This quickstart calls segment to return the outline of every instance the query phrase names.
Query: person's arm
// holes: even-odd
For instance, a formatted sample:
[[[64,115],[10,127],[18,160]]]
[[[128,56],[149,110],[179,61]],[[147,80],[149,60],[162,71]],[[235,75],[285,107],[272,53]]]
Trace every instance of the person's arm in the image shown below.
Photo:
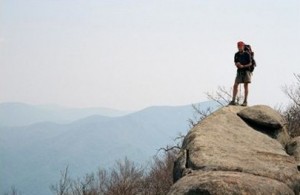
[[[252,62],[248,63],[250,64],[242,65],[243,69],[244,68],[252,66]]]
[[[234,57],[234,62],[236,67],[238,68],[242,68],[242,66],[238,60],[237,52]]]
[[[242,68],[244,68],[252,66],[252,65],[251,61],[249,64],[245,65],[241,65]]]
[[[240,68],[242,68],[245,67],[238,62],[234,64],[237,66],[235,67]]]

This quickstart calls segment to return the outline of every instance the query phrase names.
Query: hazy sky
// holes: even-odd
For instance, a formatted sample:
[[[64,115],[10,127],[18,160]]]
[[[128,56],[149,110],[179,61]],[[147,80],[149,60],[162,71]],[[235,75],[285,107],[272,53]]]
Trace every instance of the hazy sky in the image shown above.
[[[84,107],[89,106],[101,106],[122,109],[138,109],[153,105],[173,105],[188,104],[206,100],[205,92],[215,90],[219,86],[230,88],[233,83],[236,72],[233,62],[233,56],[236,51],[236,42],[242,40],[252,45],[258,65],[251,83],[249,104],[268,104],[272,106],[287,101],[281,90],[282,85],[294,82],[293,73],[300,73],[300,0],[254,0],[250,1],[230,0],[223,1],[205,0],[40,0],[2,0],[0,6],[0,102],[15,101],[37,104],[53,103],[68,106]]]

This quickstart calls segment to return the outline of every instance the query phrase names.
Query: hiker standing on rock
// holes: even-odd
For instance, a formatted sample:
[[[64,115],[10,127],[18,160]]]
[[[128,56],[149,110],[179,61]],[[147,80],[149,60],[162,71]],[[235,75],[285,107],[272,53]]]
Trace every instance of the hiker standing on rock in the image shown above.
[[[248,90],[248,84],[251,83],[251,78],[252,74],[251,70],[252,64],[252,59],[250,53],[245,51],[245,44],[241,41],[237,43],[238,50],[239,50],[234,56],[234,61],[235,65],[237,68],[237,74],[233,87],[233,96],[232,101],[228,104],[231,105],[237,105],[236,101],[236,97],[238,92],[238,87],[240,83],[244,83],[244,101],[242,105],[243,106],[247,106]]]

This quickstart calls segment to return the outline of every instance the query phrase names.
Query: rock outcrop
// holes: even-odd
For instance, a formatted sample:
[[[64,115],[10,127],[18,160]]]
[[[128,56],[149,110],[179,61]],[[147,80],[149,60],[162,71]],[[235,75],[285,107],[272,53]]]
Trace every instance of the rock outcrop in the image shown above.
[[[171,188],[168,194],[171,195],[183,194],[187,195],[200,194],[271,194],[299,194],[300,190],[300,174],[295,157],[288,155],[285,149],[285,144],[281,142],[283,136],[287,136],[281,116],[272,109],[266,106],[256,106],[250,107],[230,106],[221,108],[206,118],[189,131],[183,142],[182,148],[178,157],[174,165],[173,175],[175,183]],[[297,155],[297,149],[291,149]]]
[[[268,106],[262,105],[255,105],[257,106],[248,107],[237,113],[247,124],[256,130],[264,133],[279,141],[285,147],[289,140],[288,141],[289,136],[286,129],[285,128],[285,123],[283,119],[280,114],[273,109]]]

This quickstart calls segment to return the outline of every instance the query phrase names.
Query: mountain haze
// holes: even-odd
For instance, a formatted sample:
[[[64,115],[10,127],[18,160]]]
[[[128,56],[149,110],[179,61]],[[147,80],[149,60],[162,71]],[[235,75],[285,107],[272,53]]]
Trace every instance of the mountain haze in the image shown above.
[[[113,117],[125,115],[129,113],[128,111],[121,111],[113,109],[107,108],[101,108],[97,107],[93,108],[70,108],[54,105],[34,105],[16,102],[10,102],[6,103],[0,103],[0,125],[5,126],[23,126],[45,121],[59,123],[69,123],[79,119],[93,115],[98,115],[109,116]]]
[[[141,164],[145,164],[152,156],[156,154],[158,149],[172,143],[174,138],[181,132],[185,133],[188,129],[188,119],[193,117],[193,110],[191,105],[184,106],[161,106],[151,107],[132,113],[123,116],[113,117],[94,115],[80,119],[68,124],[59,124],[51,122],[41,122],[30,125],[19,127],[0,127],[1,138],[0,147],[0,155],[4,157],[0,159],[1,167],[0,171],[1,179],[1,193],[5,192],[13,185],[25,194],[35,195],[42,194],[50,194],[49,185],[58,181],[60,171],[69,166],[71,174],[76,177],[95,170],[99,167],[107,168],[111,166],[115,160],[122,159],[126,156],[130,159],[135,161]],[[203,110],[210,106],[217,106],[213,102],[205,102],[200,104]]]

